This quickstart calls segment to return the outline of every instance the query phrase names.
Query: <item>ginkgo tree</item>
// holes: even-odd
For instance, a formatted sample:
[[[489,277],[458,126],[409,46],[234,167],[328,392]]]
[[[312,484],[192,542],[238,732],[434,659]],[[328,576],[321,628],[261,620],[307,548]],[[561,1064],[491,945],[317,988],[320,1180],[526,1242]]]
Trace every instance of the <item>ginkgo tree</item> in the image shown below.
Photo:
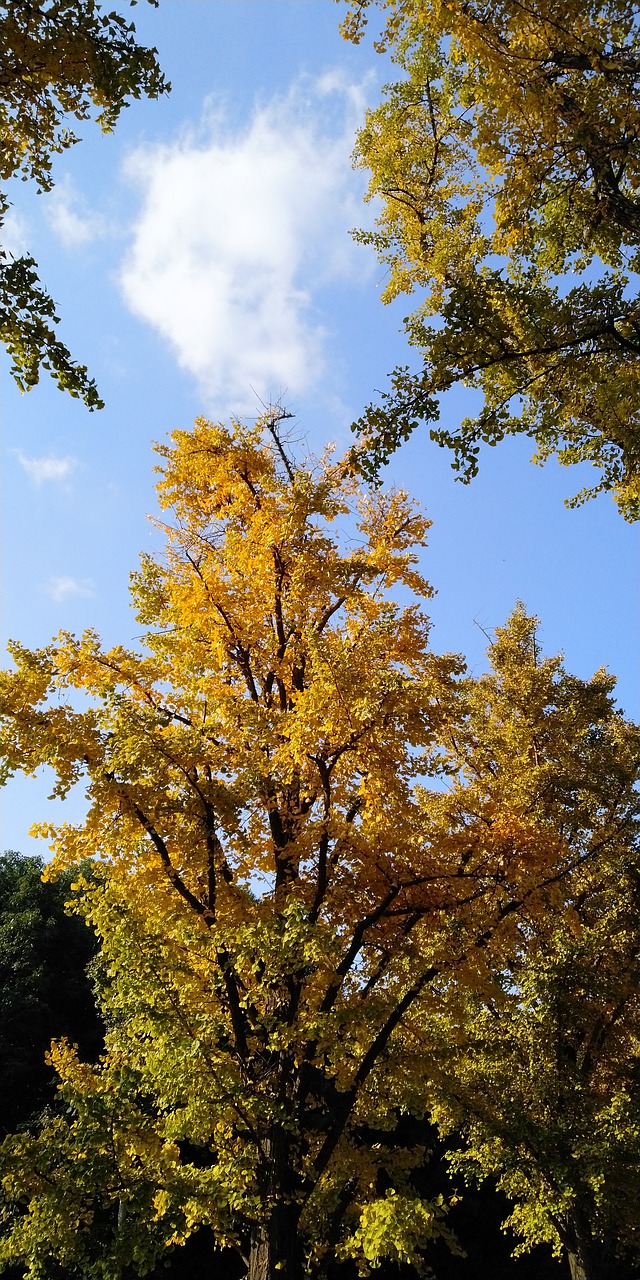
[[[169,87],[159,67],[155,49],[137,44],[134,22],[115,10],[105,11],[97,0],[4,0],[0,5],[0,42],[2,50],[0,69],[0,178],[3,185],[16,178],[34,183],[40,193],[53,189],[53,158],[79,141],[72,125],[95,116],[104,133],[111,131],[129,100],[143,97],[156,98]],[[0,248],[0,339],[11,358],[11,373],[22,392],[38,383],[42,369],[48,370],[60,388],[83,400],[91,410],[103,406],[95,383],[84,366],[77,363],[57,333],[58,318],[55,302],[40,282],[34,257]],[[4,190],[0,192],[0,229],[12,202]]]
[[[590,888],[576,894],[574,923],[529,930],[526,948],[515,964],[495,974],[492,991],[488,984],[482,996],[456,990],[456,1018],[462,1035],[450,1037],[452,1009],[438,1019],[440,1052],[433,1055],[432,1113],[455,1148],[450,1160],[470,1180],[492,1177],[512,1203],[507,1223],[521,1237],[518,1253],[544,1241],[568,1260],[572,1280],[606,1280],[637,1273],[640,1245],[637,1210],[640,1192],[640,985],[636,854],[594,876]]]
[[[80,910],[101,938],[100,1002],[107,1026],[105,1055],[97,1066],[84,1063],[67,1043],[52,1047],[64,1105],[37,1133],[8,1139],[1,1153],[5,1224],[0,1257],[35,1280],[53,1261],[73,1276],[117,1277],[130,1267],[142,1273],[202,1225],[244,1257],[250,1280],[294,1280],[321,1274],[332,1259],[353,1257],[364,1270],[386,1257],[419,1267],[430,1238],[446,1233],[446,1203],[420,1199],[410,1175],[425,1153],[399,1142],[397,1120],[426,1108],[424,1026],[454,981],[480,991],[491,977],[488,956],[512,955],[524,911],[536,919],[565,912],[565,881],[615,837],[633,805],[623,725],[598,682],[572,685],[575,716],[566,708],[566,684],[552,678],[534,708],[539,737],[532,743],[527,717],[530,657],[523,647],[507,724],[484,745],[484,794],[471,758],[468,773],[451,763],[451,743],[464,740],[469,696],[458,659],[432,653],[423,605],[431,593],[415,562],[429,523],[404,495],[363,490],[343,460],[292,465],[271,419],[254,427],[197,425],[161,448],[160,503],[171,514],[163,557],[144,557],[132,589],[146,640],[142,652],[103,650],[96,635],[62,635],[42,651],[12,646],[16,669],[3,675],[0,689],[4,772],[53,767],[59,796],[81,780],[87,785],[88,815],[79,825],[41,826],[56,851],[52,872],[93,859],[91,880],[77,885]],[[602,761],[623,780],[608,808],[580,802],[591,786],[574,773],[594,731],[612,742]],[[576,727],[575,751],[569,739],[549,731],[552,724]]]
[[[637,1206],[640,1194],[640,802],[634,794],[640,770],[640,730],[606,710],[615,682],[603,671],[586,687],[563,671],[559,659],[541,660],[537,651],[536,621],[519,609],[505,629],[499,629],[490,650],[491,670],[472,683],[465,728],[449,746],[455,771],[473,769],[475,793],[496,794],[495,768],[510,746],[530,759],[531,793],[553,816],[553,828],[582,853],[574,872],[562,880],[562,907],[541,915],[521,910],[518,923],[519,941],[509,956],[491,956],[492,978],[480,989],[453,982],[440,1008],[431,1010],[422,1032],[428,1048],[430,1111],[454,1148],[453,1164],[470,1178],[494,1178],[513,1204],[508,1223],[521,1238],[518,1253],[544,1241],[568,1259],[572,1280],[600,1280],[627,1275],[631,1255],[640,1256]],[[455,799],[468,812],[470,795],[466,787]]]
[[[581,494],[610,490],[626,519],[637,519],[640,509],[640,325],[638,308],[640,141],[639,115],[640,49],[637,7],[628,0],[536,0],[535,4],[454,0],[349,0],[343,33],[357,42],[370,18],[400,74],[368,116],[357,143],[356,162],[371,173],[369,195],[376,198],[377,226],[360,238],[373,243],[388,268],[385,301],[407,294],[418,304],[405,323],[409,342],[419,352],[420,366],[395,369],[390,387],[357,423],[368,448],[360,456],[365,472],[374,472],[419,422],[431,423],[431,437],[454,450],[454,465],[466,480],[476,473],[481,446],[520,432],[534,440],[537,461],[556,454],[562,464],[585,462],[596,469],[595,484]],[[439,423],[441,394],[460,382],[481,392],[481,406],[460,424]]]

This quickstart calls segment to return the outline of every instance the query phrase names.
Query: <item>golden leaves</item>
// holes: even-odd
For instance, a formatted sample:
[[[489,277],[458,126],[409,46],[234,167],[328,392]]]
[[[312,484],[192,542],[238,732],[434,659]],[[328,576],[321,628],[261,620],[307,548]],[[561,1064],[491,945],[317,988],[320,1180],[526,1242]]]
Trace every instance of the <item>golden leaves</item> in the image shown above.
[[[101,939],[98,991],[107,1026],[105,1058],[93,1069],[62,1044],[52,1049],[70,1116],[16,1156],[30,1171],[43,1161],[61,1167],[59,1196],[31,1183],[28,1223],[15,1228],[6,1256],[24,1257],[29,1237],[64,1264],[73,1255],[87,1276],[102,1277],[102,1261],[76,1247],[62,1220],[69,1198],[78,1223],[126,1201],[129,1228],[110,1239],[111,1256],[138,1265],[208,1222],[222,1243],[265,1223],[275,1200],[306,1207],[302,1230],[311,1254],[327,1247],[322,1233],[342,1196],[359,1257],[373,1262],[383,1251],[414,1260],[440,1215],[406,1191],[412,1156],[390,1138],[364,1154],[356,1131],[361,1124],[391,1132],[399,1110],[421,1110],[425,1086],[425,1025],[439,1057],[441,1026],[467,1000],[483,998],[532,932],[543,935],[550,917],[574,938],[576,902],[590,888],[595,860],[618,853],[636,820],[637,732],[614,713],[608,676],[578,682],[537,652],[536,623],[520,607],[496,636],[486,676],[462,679],[462,662],[431,653],[423,604],[431,592],[415,564],[429,524],[404,494],[364,493],[343,464],[326,459],[297,469],[256,429],[214,427],[201,420],[162,449],[167,552],[144,560],[133,586],[147,632],[142,654],[63,634],[44,651],[15,651],[19,669],[2,677],[2,732],[11,769],[53,765],[62,788],[86,778],[89,813],[77,826],[47,827],[59,867],[91,860],[80,890],[80,909]],[[373,1186],[380,1168],[395,1191],[380,1201]]]
[[[363,441],[354,456],[363,473],[371,476],[420,422],[439,418],[439,396],[456,383],[479,388],[485,401],[480,412],[457,427],[432,429],[431,437],[455,450],[454,467],[467,480],[477,472],[480,441],[496,444],[508,434],[526,433],[536,444],[536,462],[556,453],[563,465],[585,460],[601,470],[600,482],[571,501],[575,503],[602,490],[611,491],[626,519],[638,519],[638,415],[640,403],[639,345],[633,282],[638,256],[640,142],[638,33],[636,15],[627,0],[612,5],[542,2],[535,6],[452,3],[427,5],[415,0],[355,0],[344,28],[347,38],[360,40],[368,11],[379,10],[385,30],[384,43],[401,72],[398,82],[385,87],[381,104],[369,112],[358,140],[356,163],[370,171],[369,197],[380,201],[375,230],[357,236],[374,246],[389,272],[383,300],[417,292],[420,304],[404,323],[410,344],[417,347],[425,366],[417,373],[397,368],[379,406],[370,406],[356,425]]]

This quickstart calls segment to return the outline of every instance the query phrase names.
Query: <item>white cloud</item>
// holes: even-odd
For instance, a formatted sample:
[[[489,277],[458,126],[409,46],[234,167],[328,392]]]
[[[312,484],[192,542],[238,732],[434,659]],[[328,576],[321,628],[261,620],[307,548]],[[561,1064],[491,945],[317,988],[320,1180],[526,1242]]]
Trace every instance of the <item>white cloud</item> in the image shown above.
[[[1,228],[2,249],[12,257],[17,258],[27,253],[27,224],[24,216],[11,207],[2,217]]]
[[[355,127],[364,109],[363,87],[349,85],[333,72],[316,80],[302,79],[287,96],[258,107],[245,127],[232,129],[211,104],[198,134],[187,133],[169,144],[139,150],[129,158],[125,173],[140,186],[143,198],[130,249],[119,278],[130,309],[153,325],[173,347],[180,365],[196,377],[202,393],[218,412],[244,411],[255,406],[255,391],[265,399],[284,388],[295,394],[312,385],[323,372],[324,327],[314,307],[314,293],[330,281],[352,279],[370,270],[368,258],[348,237],[349,227],[362,220],[362,180],[350,167]]]
[[[90,210],[82,198],[76,191],[68,175],[56,185],[47,199],[46,210],[49,223],[54,233],[65,247],[69,249],[82,247],[103,234],[105,229],[104,219],[98,214]]]
[[[77,579],[71,576],[54,576],[49,579],[47,593],[54,601],[59,603],[73,596],[89,598],[93,595],[92,583],[87,579]]]
[[[29,458],[20,450],[13,450],[14,454],[22,467],[33,482],[39,485],[47,481],[55,481],[60,482],[68,479],[72,472],[80,465],[77,459],[70,456],[64,457],[56,457],[52,455],[40,457]]]

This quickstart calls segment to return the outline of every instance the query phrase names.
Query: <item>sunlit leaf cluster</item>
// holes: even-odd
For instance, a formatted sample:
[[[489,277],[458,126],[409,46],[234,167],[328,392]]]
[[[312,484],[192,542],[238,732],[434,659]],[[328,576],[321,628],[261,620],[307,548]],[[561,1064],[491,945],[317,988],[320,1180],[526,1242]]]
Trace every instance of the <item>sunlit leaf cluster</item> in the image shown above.
[[[598,478],[588,493],[611,490],[626,519],[638,518],[640,381],[639,377],[638,274],[640,154],[638,104],[640,65],[637,10],[625,0],[614,3],[469,4],[439,0],[429,6],[418,0],[355,0],[342,27],[349,39],[360,40],[368,18],[383,27],[379,47],[389,52],[400,73],[360,132],[355,161],[370,171],[370,195],[381,202],[375,231],[358,235],[375,246],[388,268],[385,300],[409,293],[418,305],[406,322],[409,341],[420,353],[422,369],[397,369],[379,404],[371,406],[357,424],[366,445],[359,464],[372,475],[420,421],[439,422],[441,393],[460,382],[482,392],[482,408],[459,425],[433,425],[432,438],[454,449],[454,466],[466,480],[476,473],[481,443],[495,444],[510,434],[524,433],[533,439],[538,461],[555,454],[564,465],[583,461],[597,469]]]

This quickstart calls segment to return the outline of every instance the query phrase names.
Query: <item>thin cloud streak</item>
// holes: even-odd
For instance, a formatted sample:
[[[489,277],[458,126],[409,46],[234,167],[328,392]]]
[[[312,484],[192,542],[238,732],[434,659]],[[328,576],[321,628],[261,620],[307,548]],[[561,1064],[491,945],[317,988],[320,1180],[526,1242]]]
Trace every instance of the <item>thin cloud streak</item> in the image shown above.
[[[26,220],[23,215],[13,208],[9,208],[2,216],[0,223],[2,243],[2,249],[10,258],[16,258],[28,254],[28,229]]]
[[[49,580],[47,587],[47,593],[56,603],[60,603],[72,597],[91,598],[94,593],[91,581],[87,579],[78,579],[71,576],[52,576]]]
[[[364,90],[331,73],[315,80],[306,78],[296,83],[287,96],[258,107],[243,129],[231,129],[211,106],[198,134],[186,133],[171,144],[138,150],[127,161],[126,176],[142,190],[142,205],[120,277],[122,291],[131,310],[154,326],[171,345],[182,368],[194,376],[208,404],[222,414],[255,408],[256,394],[267,400],[284,385],[294,395],[314,385],[325,373],[325,328],[314,298],[330,282],[362,279],[371,269],[371,258],[349,239],[349,228],[361,218],[362,177],[353,173],[350,161],[355,125],[364,112]]]
[[[65,248],[70,249],[81,248],[105,234],[105,222],[101,216],[89,209],[82,197],[77,193],[70,179],[66,177],[59,182],[49,196],[45,207],[48,221],[53,232]]]
[[[52,455],[29,458],[20,450],[14,450],[14,455],[18,460],[22,468],[36,485],[40,485],[46,482],[64,482],[80,466],[78,460],[71,456],[63,457],[56,457]]]

